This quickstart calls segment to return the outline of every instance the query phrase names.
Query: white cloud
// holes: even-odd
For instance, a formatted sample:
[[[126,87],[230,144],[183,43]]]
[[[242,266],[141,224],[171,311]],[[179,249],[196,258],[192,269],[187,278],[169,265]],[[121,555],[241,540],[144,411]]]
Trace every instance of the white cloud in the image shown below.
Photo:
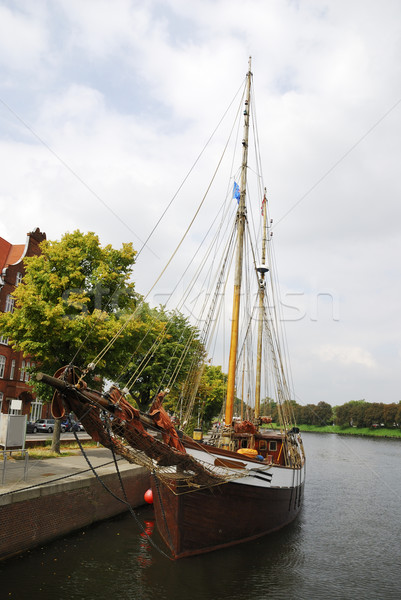
[[[361,365],[370,368],[374,368],[376,365],[372,355],[365,349],[358,347],[325,345],[317,349],[317,357],[324,362],[335,362],[352,368],[355,365]]]
[[[40,61],[44,59],[47,46],[47,36],[40,8],[37,15],[33,14],[29,14],[0,5],[0,64],[8,70],[13,71],[20,71],[26,74],[26,72],[39,67]],[[9,72],[8,84],[13,86],[13,78]]]
[[[129,241],[140,247],[193,163],[245,76],[248,56],[252,54],[260,143],[275,229],[274,234],[282,283],[287,293],[299,303],[298,319],[288,318],[287,327],[296,390],[306,403],[326,400],[337,404],[353,398],[399,401],[400,297],[401,214],[399,165],[401,157],[400,130],[401,113],[399,1],[391,0],[380,4],[371,0],[277,2],[227,0],[107,1],[66,0],[58,3],[4,2],[0,7],[0,158],[3,172],[0,181],[0,235],[14,243],[23,243],[26,233],[38,226],[54,240],[70,229],[94,230],[105,244]],[[135,270],[140,291],[146,288],[188,224],[191,208],[208,180],[207,159],[201,159],[199,175],[176,202],[150,244],[152,252],[144,253]],[[199,229],[189,241],[190,254],[202,235]],[[217,158],[218,135],[211,148]],[[334,303],[322,297],[330,292]]]

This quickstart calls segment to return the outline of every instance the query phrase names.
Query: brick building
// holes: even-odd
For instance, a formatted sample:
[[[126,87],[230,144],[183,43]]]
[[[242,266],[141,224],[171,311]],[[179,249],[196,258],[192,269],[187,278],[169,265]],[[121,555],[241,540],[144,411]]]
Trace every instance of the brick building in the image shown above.
[[[42,414],[44,410],[42,403],[33,396],[30,387],[27,383],[29,379],[29,373],[25,370],[35,364],[29,357],[24,357],[22,352],[15,352],[8,344],[8,338],[2,336],[0,330],[0,412],[8,414],[27,414],[30,421],[48,415]],[[0,312],[12,312],[14,308],[14,300],[10,293],[20,284],[25,272],[23,258],[40,254],[39,243],[46,239],[46,234],[37,229],[27,234],[26,244],[14,245],[0,237]]]

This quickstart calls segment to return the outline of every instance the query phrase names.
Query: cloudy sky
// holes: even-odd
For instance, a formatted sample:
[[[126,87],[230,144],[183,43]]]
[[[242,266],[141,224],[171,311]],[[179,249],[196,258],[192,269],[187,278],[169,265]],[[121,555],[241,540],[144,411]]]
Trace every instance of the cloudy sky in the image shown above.
[[[325,401],[335,405],[354,399],[389,402],[401,401],[400,364],[401,148],[401,3],[397,0],[207,0],[36,0],[0,1],[0,205],[1,211],[0,236],[14,244],[24,243],[27,232],[39,227],[53,241],[69,230],[95,231],[103,244],[119,245],[130,240],[139,250],[245,78],[249,54],[252,59],[264,173],[275,224],[274,239],[283,290],[287,332],[296,397],[301,404]],[[172,208],[162,229],[157,230],[140,256],[134,272],[138,290],[144,293],[173,243],[187,225],[191,196],[187,191],[184,202]]]

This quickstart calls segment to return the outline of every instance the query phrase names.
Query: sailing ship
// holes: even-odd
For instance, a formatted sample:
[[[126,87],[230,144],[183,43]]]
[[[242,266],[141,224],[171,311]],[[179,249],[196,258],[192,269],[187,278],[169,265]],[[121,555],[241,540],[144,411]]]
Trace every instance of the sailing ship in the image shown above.
[[[243,135],[241,153],[240,183],[234,185],[235,208],[231,252],[235,259],[234,263],[232,312],[224,422],[206,442],[198,427],[192,437],[185,433],[186,414],[182,415],[183,432],[163,407],[163,401],[168,391],[160,390],[147,413],[139,411],[128,401],[127,390],[113,385],[106,393],[90,389],[85,382],[85,374],[93,365],[82,372],[72,365],[60,368],[54,377],[39,372],[36,378],[54,387],[53,413],[59,419],[67,412],[74,412],[92,438],[131,462],[147,467],[151,474],[154,508],[157,527],[173,558],[187,557],[220,549],[261,537],[285,526],[295,519],[302,507],[305,473],[305,456],[301,437],[292,417],[290,386],[286,369],[285,353],[280,337],[282,325],[274,304],[277,294],[273,287],[274,260],[271,253],[270,224],[265,190],[262,185],[261,251],[257,262],[254,247],[246,246],[248,227],[247,197],[248,191],[248,156],[252,99],[252,75],[250,59],[242,97]],[[213,327],[217,305],[222,304],[221,295],[229,280],[228,270],[231,260],[221,260],[215,294],[210,297],[202,338],[203,347],[207,348],[207,337]],[[256,290],[255,308],[247,309],[248,324],[240,325],[247,288],[244,281],[244,262],[250,256]],[[269,416],[261,414],[261,389],[269,382],[269,399],[274,393],[279,423],[273,430]],[[194,377],[181,392],[187,399],[187,411],[193,406],[203,367],[199,362],[194,367]],[[255,371],[255,382],[244,399],[244,376]],[[255,328],[256,361],[244,357],[254,351],[248,335]],[[233,413],[237,398],[242,395],[240,416]],[[270,366],[265,367],[268,357]]]

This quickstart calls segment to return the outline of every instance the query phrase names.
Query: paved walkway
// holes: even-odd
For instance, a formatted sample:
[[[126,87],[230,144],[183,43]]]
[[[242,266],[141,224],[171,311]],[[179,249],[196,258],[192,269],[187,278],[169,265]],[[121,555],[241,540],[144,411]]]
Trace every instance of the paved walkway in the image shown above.
[[[6,493],[51,483],[58,479],[78,477],[82,478],[95,477],[82,453],[78,451],[76,455],[65,456],[39,460],[28,458],[26,477],[24,481],[24,461],[11,459],[6,460],[6,469],[3,483],[2,484],[4,464],[0,453],[0,496]],[[89,448],[85,450],[87,456],[93,466],[97,468],[99,473],[115,472],[115,466],[112,454],[107,448],[100,446],[96,448]],[[119,471],[134,468],[126,461],[117,456]]]

